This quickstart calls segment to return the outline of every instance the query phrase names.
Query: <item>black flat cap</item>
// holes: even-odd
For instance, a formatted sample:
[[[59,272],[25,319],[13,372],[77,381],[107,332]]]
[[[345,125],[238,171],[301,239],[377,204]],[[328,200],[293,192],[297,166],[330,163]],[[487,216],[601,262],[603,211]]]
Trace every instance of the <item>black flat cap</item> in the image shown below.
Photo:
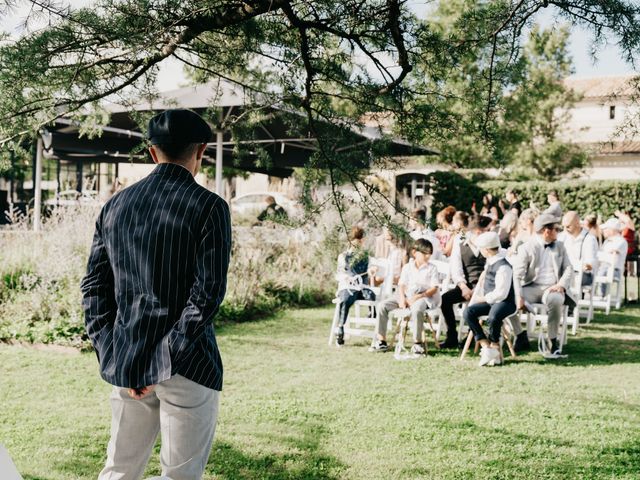
[[[185,109],[170,109],[154,116],[149,122],[147,136],[152,145],[161,144],[190,143],[206,143],[210,142],[213,136],[211,129],[201,116],[191,110]]]

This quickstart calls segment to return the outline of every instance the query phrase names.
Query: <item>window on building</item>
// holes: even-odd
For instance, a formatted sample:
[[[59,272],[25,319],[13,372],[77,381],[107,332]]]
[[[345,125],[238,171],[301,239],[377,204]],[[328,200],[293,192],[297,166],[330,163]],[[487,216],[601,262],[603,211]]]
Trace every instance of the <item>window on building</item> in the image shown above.
[[[609,111],[609,118],[611,119],[615,119],[615,106],[610,106]]]

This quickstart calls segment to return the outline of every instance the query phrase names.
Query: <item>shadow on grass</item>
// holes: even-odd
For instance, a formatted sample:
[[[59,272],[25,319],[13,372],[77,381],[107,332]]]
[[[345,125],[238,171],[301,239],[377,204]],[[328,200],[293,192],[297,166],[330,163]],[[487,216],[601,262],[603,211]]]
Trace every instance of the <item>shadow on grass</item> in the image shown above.
[[[301,435],[285,435],[265,434],[265,440],[262,444],[282,449],[287,448],[287,453],[250,454],[238,447],[227,442],[214,442],[213,449],[205,474],[215,474],[216,478],[233,480],[238,479],[262,479],[269,480],[292,479],[325,480],[337,480],[345,466],[335,458],[321,451],[320,440],[326,430],[318,424],[306,424],[291,428],[295,430],[306,429]]]
[[[555,435],[534,435],[503,428],[495,428],[470,421],[455,422],[445,421],[442,425],[451,430],[457,431],[459,439],[467,437],[473,440],[480,438],[488,445],[519,445],[521,454],[477,462],[468,462],[469,470],[460,469],[446,478],[490,478],[494,479],[533,478],[564,478],[568,479],[597,478],[634,478],[640,470],[640,440],[636,439],[618,444],[596,448],[590,451],[580,450],[583,454],[576,455],[575,451],[580,445],[573,441],[568,441]],[[414,469],[412,478],[429,478],[429,470]]]
[[[640,342],[636,340],[625,340],[617,338],[603,337],[580,337],[576,338],[571,337],[562,352],[569,357],[558,359],[545,359],[536,351],[537,345],[532,344],[532,351],[525,355],[520,355],[517,362],[506,361],[504,366],[515,365],[521,362],[544,364],[559,367],[601,366],[623,364],[631,364],[640,363]]]
[[[106,449],[109,438],[108,430],[105,429],[103,434],[78,432],[71,437],[65,440],[66,445],[73,445],[73,453],[62,458],[59,457],[51,469],[57,473],[62,473],[64,478],[96,478],[104,466],[106,458]],[[25,480],[30,477],[24,476]]]

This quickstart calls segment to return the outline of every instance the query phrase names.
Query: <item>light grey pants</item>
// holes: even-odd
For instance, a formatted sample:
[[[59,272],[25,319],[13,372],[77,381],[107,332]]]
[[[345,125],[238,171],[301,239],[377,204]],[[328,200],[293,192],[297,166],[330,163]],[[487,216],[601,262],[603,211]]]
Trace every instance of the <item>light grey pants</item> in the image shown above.
[[[427,298],[421,298],[410,306],[411,315],[410,320],[414,343],[421,343],[424,329],[424,319],[425,311],[431,308],[431,304]],[[378,320],[377,333],[381,336],[386,336],[389,314],[393,310],[400,308],[397,299],[387,299],[377,304],[378,316]]]
[[[543,303],[546,307],[546,313],[548,316],[548,333],[549,339],[553,339],[557,338],[559,325],[562,315],[563,307],[565,299],[565,294],[558,292],[551,292],[548,290],[550,286],[531,284],[523,287],[523,294],[524,300],[530,303]]]
[[[160,459],[163,475],[175,480],[199,480],[202,476],[208,460],[217,422],[220,392],[207,388],[179,375],[176,375],[157,385],[154,392],[141,400],[135,400],[130,397],[126,388],[114,387],[110,398],[112,409],[111,437],[107,449],[107,463],[97,479],[102,480],[139,480],[143,474],[159,432],[161,433],[161,444]]]

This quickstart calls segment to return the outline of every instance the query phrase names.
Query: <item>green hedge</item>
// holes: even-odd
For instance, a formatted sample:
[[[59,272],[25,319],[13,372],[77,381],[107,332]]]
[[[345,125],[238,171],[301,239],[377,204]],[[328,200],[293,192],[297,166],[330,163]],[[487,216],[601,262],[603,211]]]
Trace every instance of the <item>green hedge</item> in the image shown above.
[[[480,209],[482,197],[485,193],[490,193],[497,198],[503,198],[506,190],[512,187],[518,194],[524,209],[532,202],[543,209],[547,207],[547,193],[551,190],[557,190],[564,211],[575,210],[583,215],[591,213],[600,214],[603,219],[613,216],[615,210],[630,211],[633,219],[640,220],[640,181],[598,181],[568,180],[555,182],[535,181],[520,182],[516,181],[490,180],[466,176],[450,171],[441,171],[430,174],[433,199],[432,206],[433,215],[448,205],[452,205],[461,210],[470,211],[473,201]]]
[[[547,208],[547,191],[556,190],[559,196],[563,211],[574,210],[583,216],[591,213],[600,214],[603,219],[613,216],[616,210],[630,211],[633,219],[640,219],[640,182],[634,181],[576,181],[545,182],[541,181],[518,182],[496,181],[486,181],[479,184],[483,189],[498,197],[503,196],[507,188],[512,188],[518,193],[521,202],[526,209],[532,200],[539,207]]]
[[[478,184],[475,179],[460,175],[456,173],[447,171],[438,171],[428,174],[432,199],[431,211],[434,218],[436,213],[449,205],[453,205],[458,209],[466,211],[470,211],[474,201],[479,202],[485,192]]]

